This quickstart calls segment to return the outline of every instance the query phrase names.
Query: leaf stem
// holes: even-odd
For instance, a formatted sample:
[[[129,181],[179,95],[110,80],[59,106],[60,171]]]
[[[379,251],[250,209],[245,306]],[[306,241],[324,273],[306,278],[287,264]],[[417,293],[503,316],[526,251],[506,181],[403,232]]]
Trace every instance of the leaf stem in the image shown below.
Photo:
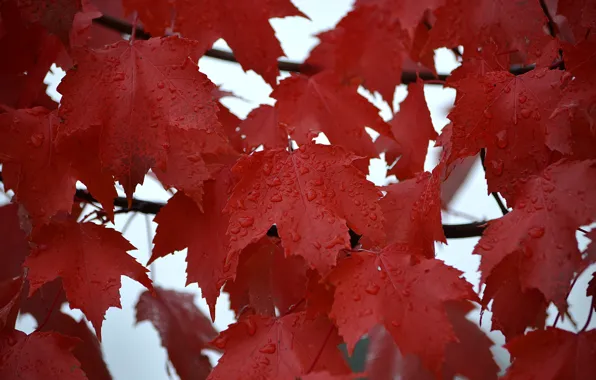
[[[307,371],[305,373],[307,374],[311,372],[314,368],[320,357],[332,333],[335,326],[333,325],[332,324],[320,348],[311,365]]]
[[[55,297],[51,305],[49,310],[41,324],[40,323],[34,332],[38,332],[42,330],[45,326],[49,320],[58,302],[59,298],[62,293],[63,289],[61,288],[60,288]]]

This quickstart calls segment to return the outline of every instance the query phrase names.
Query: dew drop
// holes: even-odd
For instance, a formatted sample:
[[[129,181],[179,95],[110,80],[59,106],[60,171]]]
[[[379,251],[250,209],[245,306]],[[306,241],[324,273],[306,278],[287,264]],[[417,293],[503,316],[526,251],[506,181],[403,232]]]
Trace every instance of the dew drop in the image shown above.
[[[527,108],[522,108],[520,112],[523,118],[529,118],[531,115],[531,111]]]
[[[233,234],[238,234],[240,232],[240,228],[236,226],[231,228],[230,229],[230,233]]]
[[[313,201],[315,198],[316,200],[317,194],[315,190],[309,189],[306,194],[306,197],[308,201]]]
[[[238,220],[240,226],[246,228],[252,226],[254,223],[254,218],[249,216],[247,217],[240,217]]]
[[[297,242],[301,240],[301,235],[299,234],[295,231],[291,231],[290,233],[292,241],[295,242]]]
[[[503,167],[504,165],[502,161],[498,160],[499,161],[492,161],[491,163],[491,167],[493,174],[495,174],[497,176],[501,176],[503,172]]]
[[[533,238],[540,238],[543,236],[544,236],[545,231],[544,227],[532,227],[528,232],[529,235]]]
[[[157,82],[157,86],[159,89],[163,89],[165,86],[164,82],[163,81],[159,81]]]
[[[247,328],[247,333],[251,336],[255,335],[255,334],[257,330],[257,326],[253,319],[249,319],[251,318],[244,320],[244,322]]]
[[[273,354],[276,352],[276,348],[275,344],[271,343],[267,343],[267,344],[259,349],[259,352],[267,354]]]
[[[30,139],[31,143],[34,147],[39,148],[43,143],[44,139],[44,135],[41,133],[36,133],[32,135],[31,135]]]
[[[369,215],[369,217],[372,221],[376,221],[378,218],[376,214],[374,213],[369,213],[368,217]]]
[[[496,142],[498,147],[502,149],[506,148],[508,144],[507,136],[507,132],[506,130],[502,130],[496,134]]]
[[[487,109],[486,108],[483,112],[485,118],[489,119],[489,120],[493,118],[493,114]]]
[[[377,284],[370,282],[365,289],[365,291],[369,294],[373,295],[377,295],[380,289],[380,288]]]
[[[271,173],[272,169],[271,165],[267,163],[265,163],[262,168],[263,172],[267,175],[269,175]]]
[[[352,299],[355,301],[360,301],[361,299],[361,298],[360,294],[356,293],[352,296]]]
[[[282,195],[279,193],[277,193],[270,197],[270,201],[273,202],[278,203],[276,202],[281,202],[283,199]]]
[[[520,94],[518,99],[520,104],[523,104],[527,101],[527,97],[526,96],[522,94],[521,96]]]

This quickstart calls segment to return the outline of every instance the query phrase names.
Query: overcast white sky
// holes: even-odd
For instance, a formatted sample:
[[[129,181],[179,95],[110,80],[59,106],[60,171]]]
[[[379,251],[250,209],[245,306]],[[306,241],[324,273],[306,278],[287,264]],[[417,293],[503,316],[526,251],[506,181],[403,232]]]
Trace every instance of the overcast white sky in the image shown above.
[[[115,380],[141,379],[156,380],[168,379],[166,368],[166,351],[162,348],[156,331],[148,321],[134,327],[134,306],[144,287],[123,276],[122,299],[122,310],[113,308],[108,311],[102,330],[104,356]],[[289,18],[271,21],[289,60],[303,61],[317,41],[313,36],[319,32],[333,27],[351,7],[353,1],[347,0],[324,1],[314,0],[291,0],[301,11],[310,17],[310,21],[298,18]],[[263,103],[273,104],[274,100],[268,97],[272,89],[254,72],[244,73],[239,65],[205,57],[199,61],[200,70],[209,76],[212,81],[226,90],[235,93],[239,98],[227,98],[222,101],[234,113],[242,118],[252,109]],[[469,180],[452,203],[452,209],[475,217],[475,220],[487,220],[501,215],[493,199],[488,196],[482,169],[478,162],[474,167]],[[155,283],[162,287],[196,293],[196,303],[208,316],[208,309],[196,284],[185,288],[186,276],[185,251],[158,260],[153,267],[153,276]],[[438,257],[447,263],[465,272],[466,278],[478,289],[478,257],[470,255],[478,238],[449,240],[449,246],[438,246]],[[151,239],[157,226],[145,215],[136,215],[124,235],[139,249],[131,254],[145,265],[150,255]],[[447,122],[445,111],[453,101],[455,91],[442,89],[438,86],[427,86],[425,93],[431,112],[435,129],[439,132]],[[584,275],[577,283],[570,297],[571,312],[582,325],[587,315],[585,292],[588,276]],[[135,196],[140,199],[167,201],[169,194],[154,180],[147,178],[144,185],[137,189]],[[233,321],[233,315],[228,309],[228,298],[224,293],[217,304],[216,326],[220,331]],[[436,60],[438,72],[448,72],[458,65],[450,52],[444,50],[437,53]],[[380,160],[373,160],[370,179],[378,185],[386,184],[384,162]],[[389,106],[376,97],[361,91],[381,109],[381,116],[388,121],[392,115]],[[17,327],[27,332],[36,328],[31,318],[26,316],[20,319]],[[508,356],[503,349],[494,348],[499,363],[503,368],[508,362]],[[472,220],[444,214],[444,223],[466,223]],[[117,215],[115,228],[121,231],[130,215]],[[56,97],[55,87],[63,73],[47,78],[51,86],[50,90]],[[427,163],[429,171],[434,166],[437,149],[431,149]],[[396,102],[402,101],[407,93],[403,85],[399,87]],[[500,345],[503,341],[501,333],[490,333],[491,338]],[[488,331],[490,324],[490,313],[483,318],[483,327]],[[559,327],[574,330],[570,323],[559,323]],[[478,313],[471,315],[470,320],[478,321]],[[549,325],[553,320],[556,313],[550,312]],[[83,317],[79,311],[71,311],[78,318]],[[225,43],[218,41],[216,47],[226,47]],[[210,355],[215,364],[217,355]],[[596,317],[591,326],[596,326]],[[584,238],[581,245],[586,243]]]

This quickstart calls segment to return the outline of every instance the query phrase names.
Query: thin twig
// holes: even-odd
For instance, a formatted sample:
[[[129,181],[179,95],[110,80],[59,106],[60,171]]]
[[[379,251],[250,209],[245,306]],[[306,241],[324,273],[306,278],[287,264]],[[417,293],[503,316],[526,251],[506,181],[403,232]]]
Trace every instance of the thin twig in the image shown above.
[[[584,325],[580,331],[581,332],[587,331],[586,330],[590,323],[592,318],[592,314],[594,313],[594,309],[596,308],[596,297],[592,297],[591,305],[590,305],[588,317]]]

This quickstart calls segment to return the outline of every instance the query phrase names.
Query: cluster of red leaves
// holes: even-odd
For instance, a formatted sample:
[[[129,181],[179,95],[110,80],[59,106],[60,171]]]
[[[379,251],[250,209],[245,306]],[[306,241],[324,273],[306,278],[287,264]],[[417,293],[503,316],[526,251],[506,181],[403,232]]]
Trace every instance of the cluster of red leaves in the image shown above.
[[[576,277],[596,260],[594,243],[580,253],[575,230],[596,220],[596,11],[592,1],[359,0],[335,28],[319,35],[320,40],[298,73],[278,82],[277,58],[284,54],[269,22],[272,17],[305,16],[288,0],[150,0],[5,0],[0,2],[0,50],[9,58],[0,61],[0,159],[5,190],[13,190],[12,203],[0,208],[0,378],[110,379],[100,351],[101,327],[107,308],[120,306],[121,275],[126,275],[148,288],[137,303],[137,321],[153,322],[181,379],[345,379],[354,378],[338,346],[345,342],[349,353],[366,333],[371,341],[365,370],[371,380],[399,376],[405,379],[448,378],[495,379],[499,370],[490,352],[492,342],[466,316],[477,303],[492,310],[492,328],[503,332],[513,361],[505,376],[510,379],[595,379],[596,331],[573,332],[545,326],[546,308],[552,302],[564,316],[568,313],[567,299]],[[105,223],[81,222],[81,206],[73,197],[79,180],[101,204],[100,220],[114,222],[115,181],[122,185],[129,200],[150,170],[165,187],[178,190],[154,219],[158,225],[151,261],[188,247],[187,283],[198,283],[215,319],[215,303],[223,287],[239,320],[220,334],[194,305],[192,295],[153,287],[146,268],[127,253],[135,247]],[[441,223],[441,190],[454,168],[484,149],[488,191],[501,193],[513,211],[489,224],[473,252],[481,256],[482,295],[476,294],[460,272],[435,258],[434,242],[446,242]],[[462,64],[445,83],[458,92],[448,125],[439,136],[432,125],[421,79],[409,85],[408,94],[391,123],[384,123],[375,107],[357,93],[359,84],[391,101],[404,69],[434,73],[434,48],[463,46]],[[241,122],[217,101],[223,95],[197,67],[197,61],[218,37],[226,40],[243,68],[257,71],[273,88],[274,106],[260,106]],[[157,37],[175,32],[182,35],[127,41],[91,22],[103,13],[123,19],[134,13],[135,22]],[[384,152],[399,183],[379,189],[365,179],[368,160]],[[64,96],[59,107],[46,96],[43,78],[54,61],[69,71],[57,90]],[[423,171],[428,145],[434,139],[444,148],[440,163],[431,173]],[[18,311],[34,315],[39,329],[28,335],[14,329]],[[82,311],[96,332],[58,310],[63,302]],[[214,369],[204,353],[206,348],[224,353]],[[311,139],[323,131],[332,145],[316,145]],[[586,290],[595,308],[596,278]],[[361,236],[359,247],[351,247],[350,230]],[[381,136],[373,142],[364,127],[375,129]],[[520,76],[509,73],[513,65],[524,69]],[[273,225],[279,237],[266,236]]]

